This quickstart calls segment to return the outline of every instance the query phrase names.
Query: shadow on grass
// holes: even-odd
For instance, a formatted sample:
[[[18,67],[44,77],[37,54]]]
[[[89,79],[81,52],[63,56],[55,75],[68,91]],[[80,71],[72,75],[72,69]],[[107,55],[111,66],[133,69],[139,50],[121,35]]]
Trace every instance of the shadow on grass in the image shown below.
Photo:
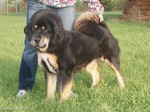
[[[122,12],[108,12],[104,13],[103,17],[104,15],[104,20],[107,21],[117,19],[115,20],[119,20],[122,15],[123,15]]]

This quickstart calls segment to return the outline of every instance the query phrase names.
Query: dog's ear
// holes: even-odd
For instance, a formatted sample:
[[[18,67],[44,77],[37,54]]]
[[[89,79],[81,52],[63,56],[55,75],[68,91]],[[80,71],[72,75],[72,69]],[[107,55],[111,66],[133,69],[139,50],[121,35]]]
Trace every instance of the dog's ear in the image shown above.
[[[28,26],[29,25],[25,26],[24,31],[25,35],[28,36],[29,32],[29,27]]]
[[[54,51],[62,42],[64,38],[64,31],[63,27],[59,26],[55,26],[54,31],[54,33],[52,41],[50,47],[49,46],[50,50],[49,48],[50,51]]]

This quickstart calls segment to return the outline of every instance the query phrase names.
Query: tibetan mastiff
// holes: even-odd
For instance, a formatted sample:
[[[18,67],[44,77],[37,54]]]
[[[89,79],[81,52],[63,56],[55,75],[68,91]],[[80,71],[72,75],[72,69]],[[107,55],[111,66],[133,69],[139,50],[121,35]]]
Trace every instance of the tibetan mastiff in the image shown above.
[[[54,12],[48,9],[44,9],[39,11],[34,14],[24,29],[24,31],[31,45],[36,46],[38,53],[38,64],[42,67],[44,71],[46,76],[47,90],[47,99],[53,98],[55,93],[56,88],[56,84],[58,75],[60,75],[61,79],[60,84],[60,100],[67,100],[71,92],[73,80],[73,72],[77,71],[84,67],[91,75],[93,81],[91,86],[95,86],[100,80],[100,76],[98,70],[98,64],[96,60],[100,59],[108,63],[115,72],[117,78],[121,89],[125,87],[123,79],[120,73],[119,47],[116,39],[115,39],[105,23],[104,22],[100,23],[98,15],[95,13],[89,12],[85,13],[78,18],[75,22],[74,26],[73,31],[67,31],[63,29],[61,18]]]

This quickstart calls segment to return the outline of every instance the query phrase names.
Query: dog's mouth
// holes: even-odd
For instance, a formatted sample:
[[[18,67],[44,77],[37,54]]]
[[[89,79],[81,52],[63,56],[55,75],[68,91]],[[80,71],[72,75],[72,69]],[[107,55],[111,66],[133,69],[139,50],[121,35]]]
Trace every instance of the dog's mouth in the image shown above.
[[[45,48],[47,44],[45,43],[41,44],[35,44],[35,47],[40,48]]]
[[[38,50],[42,52],[46,52],[48,47],[48,43],[45,43],[41,44],[36,44],[34,45]]]

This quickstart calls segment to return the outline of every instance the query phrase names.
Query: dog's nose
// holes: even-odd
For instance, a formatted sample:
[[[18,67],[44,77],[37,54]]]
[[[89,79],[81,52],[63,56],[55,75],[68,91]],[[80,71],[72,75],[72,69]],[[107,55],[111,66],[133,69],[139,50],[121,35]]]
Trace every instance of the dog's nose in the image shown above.
[[[40,41],[40,39],[41,38],[38,37],[34,38],[34,41],[37,43],[41,42]]]

